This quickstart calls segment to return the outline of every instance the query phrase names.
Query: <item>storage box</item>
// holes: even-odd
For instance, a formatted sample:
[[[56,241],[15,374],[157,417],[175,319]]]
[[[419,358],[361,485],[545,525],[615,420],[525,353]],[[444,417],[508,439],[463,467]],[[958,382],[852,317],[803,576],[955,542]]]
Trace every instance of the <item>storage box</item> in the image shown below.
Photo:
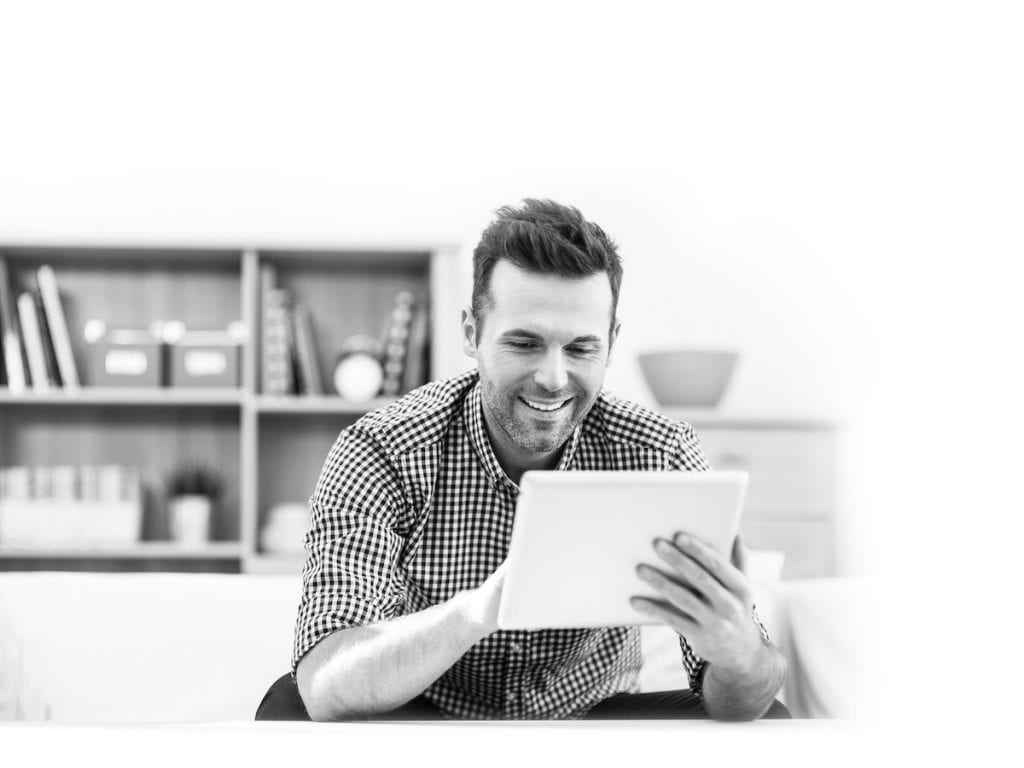
[[[129,548],[140,542],[142,530],[142,507],[140,499],[129,501],[64,500],[42,499],[17,500],[9,499],[0,501],[0,548],[15,551],[81,550]]]
[[[86,363],[87,383],[92,386],[121,386],[158,387],[162,384],[163,370],[164,344],[154,340],[124,343],[101,340],[88,345]]]
[[[187,337],[183,340],[170,345],[169,383],[170,387],[237,387],[239,383],[239,344],[232,342],[223,343],[213,342],[191,341]]]

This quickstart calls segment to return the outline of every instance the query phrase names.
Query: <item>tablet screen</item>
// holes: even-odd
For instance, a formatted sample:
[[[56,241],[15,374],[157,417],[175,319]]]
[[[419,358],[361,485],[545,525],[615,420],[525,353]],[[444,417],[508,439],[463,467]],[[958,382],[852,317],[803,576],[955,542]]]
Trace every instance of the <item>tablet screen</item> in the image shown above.
[[[522,475],[498,620],[501,629],[534,629],[568,627],[629,626],[654,622],[629,606],[630,596],[657,594],[636,575],[636,566],[642,562],[665,568],[653,549],[653,541],[685,532],[700,538],[728,557],[737,531],[748,477],[746,472],[532,471]]]

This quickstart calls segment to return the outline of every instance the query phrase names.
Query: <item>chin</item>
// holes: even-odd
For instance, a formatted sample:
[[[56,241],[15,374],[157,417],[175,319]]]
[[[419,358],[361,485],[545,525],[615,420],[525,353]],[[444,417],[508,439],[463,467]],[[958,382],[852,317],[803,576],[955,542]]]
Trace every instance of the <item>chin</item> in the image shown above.
[[[514,440],[521,450],[532,453],[548,453],[562,447],[572,434],[572,429],[565,430],[563,435],[562,429],[555,433],[538,434],[532,429],[522,429],[517,431],[522,438]]]

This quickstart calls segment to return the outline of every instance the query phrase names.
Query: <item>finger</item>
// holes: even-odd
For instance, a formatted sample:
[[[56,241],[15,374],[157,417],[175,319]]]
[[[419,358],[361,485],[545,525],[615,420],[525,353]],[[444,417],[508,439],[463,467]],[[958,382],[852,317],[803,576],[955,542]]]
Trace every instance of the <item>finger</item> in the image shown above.
[[[508,569],[508,559],[505,559],[486,580],[497,586],[503,585]]]
[[[657,569],[646,564],[642,564],[637,567],[637,574],[663,596],[669,604],[680,610],[699,621],[707,614],[708,606],[701,598],[685,586],[680,584],[668,575]]]
[[[720,553],[704,542],[694,537],[681,533],[676,535],[674,542],[683,553],[700,564],[720,583],[730,592],[743,600],[745,604],[752,602],[749,580]]]
[[[689,615],[671,608],[662,601],[645,597],[634,596],[630,598],[630,604],[633,608],[654,621],[668,626],[681,635],[692,635],[699,627],[698,623]]]
[[[661,559],[672,567],[675,579],[694,592],[706,602],[715,607],[720,608],[728,604],[730,597],[726,588],[705,568],[696,559],[689,556],[669,540],[659,539],[655,544],[655,550]]]

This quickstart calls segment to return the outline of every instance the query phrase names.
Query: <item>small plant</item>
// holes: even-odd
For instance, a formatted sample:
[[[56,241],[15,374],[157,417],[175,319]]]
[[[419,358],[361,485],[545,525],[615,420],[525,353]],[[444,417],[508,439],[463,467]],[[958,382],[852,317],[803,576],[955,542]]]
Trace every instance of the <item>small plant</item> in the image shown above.
[[[206,496],[211,499],[217,498],[221,489],[221,481],[218,473],[208,467],[198,464],[183,465],[170,474],[167,483],[167,492],[170,497],[190,495]]]

